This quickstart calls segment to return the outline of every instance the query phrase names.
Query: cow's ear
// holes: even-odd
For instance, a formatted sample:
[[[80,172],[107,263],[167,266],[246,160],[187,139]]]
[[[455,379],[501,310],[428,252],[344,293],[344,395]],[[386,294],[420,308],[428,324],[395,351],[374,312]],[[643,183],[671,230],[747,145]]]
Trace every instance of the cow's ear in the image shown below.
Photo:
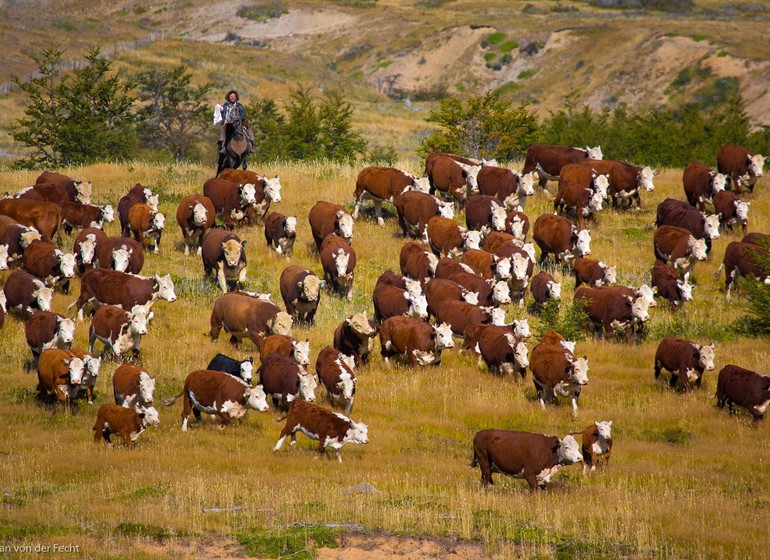
[[[344,216],[344,212],[342,210],[338,210],[336,213],[336,217],[339,219],[343,217]]]
[[[70,360],[68,359],[64,359],[63,358],[62,363],[67,366],[70,364]]]

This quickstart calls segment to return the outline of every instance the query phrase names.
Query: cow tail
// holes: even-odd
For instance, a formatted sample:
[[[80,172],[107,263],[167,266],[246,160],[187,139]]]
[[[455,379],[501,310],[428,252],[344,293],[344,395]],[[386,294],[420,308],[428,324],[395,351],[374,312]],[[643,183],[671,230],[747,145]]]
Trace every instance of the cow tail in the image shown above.
[[[166,406],[173,406],[178,398],[180,398],[184,393],[185,389],[183,388],[181,392],[176,395],[172,397],[168,397],[163,399],[163,405]]]
[[[469,467],[474,468],[478,467],[478,460],[475,448],[474,449],[474,450],[472,458],[469,464]]]
[[[714,274],[713,276],[714,280],[719,280],[721,273],[723,266],[724,268],[724,263],[725,262],[721,263],[717,270]]]
[[[281,416],[276,416],[275,419],[276,422],[281,422],[285,420],[288,417],[288,413],[286,413]]]

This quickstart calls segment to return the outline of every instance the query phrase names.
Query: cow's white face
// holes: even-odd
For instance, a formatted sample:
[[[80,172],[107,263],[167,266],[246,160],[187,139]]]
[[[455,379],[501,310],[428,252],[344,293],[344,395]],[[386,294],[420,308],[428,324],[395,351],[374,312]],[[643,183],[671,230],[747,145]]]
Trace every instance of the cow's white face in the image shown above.
[[[502,326],[506,325],[506,313],[504,309],[500,308],[492,308],[490,312],[491,321],[491,325]],[[486,307],[482,309],[490,309]]]
[[[174,285],[170,274],[167,274],[162,277],[155,273],[154,279],[158,284],[158,297],[165,300],[172,302],[176,300],[176,297],[174,289]]]
[[[462,300],[473,305],[478,305],[478,298],[479,294],[476,292],[467,291],[462,294]]]
[[[450,219],[454,219],[454,206],[452,202],[445,202],[437,199],[438,209],[438,215],[445,218]]]
[[[339,235],[345,239],[349,242],[353,239],[353,218],[347,213],[341,210],[336,213],[337,224],[337,228],[339,232]]]
[[[705,234],[708,238],[712,239],[716,239],[720,236],[719,231],[720,219],[718,214],[711,215],[707,215],[704,213],[702,213],[704,220],[704,228]]]
[[[124,324],[121,328],[119,333],[112,345],[116,354],[120,354],[127,352],[133,348],[133,336],[130,331],[130,327],[128,324]]]
[[[612,439],[611,432],[612,421],[603,421],[599,422],[594,422],[599,438],[604,440],[608,440]]]
[[[353,422],[351,419],[350,423],[350,427],[346,433],[344,440],[346,442],[361,444],[368,444],[368,429],[367,425],[361,422]]]
[[[606,199],[608,196],[609,180],[607,175],[599,175],[594,178],[593,184],[595,193],[599,194],[602,199]]]
[[[748,168],[748,174],[758,177],[762,177],[763,175],[764,157],[760,154],[755,154],[750,157]]]
[[[713,195],[725,189],[726,185],[726,178],[724,174],[711,172],[711,184]]]
[[[8,249],[8,244],[0,245],[0,270],[8,270],[9,266],[8,260],[9,256]]]
[[[272,202],[279,203],[282,201],[281,195],[281,191],[282,187],[280,183],[279,177],[277,174],[273,179],[264,178],[264,192],[265,198],[271,200]]]
[[[85,369],[85,365],[82,359],[74,357],[69,360],[64,360],[63,362],[68,368],[70,383],[74,385],[78,385],[81,384]]]
[[[262,412],[267,411],[269,407],[265,393],[261,384],[254,387],[247,388],[244,394],[246,398],[246,406],[255,410]]]
[[[161,213],[156,213],[152,218],[152,229],[156,231],[162,231],[165,226],[165,216]]]
[[[303,341],[296,341],[292,340],[292,344],[294,356],[295,361],[304,367],[308,367],[310,360],[310,345],[309,340]]]
[[[75,276],[76,262],[75,255],[72,253],[64,253],[58,250],[55,250],[54,254],[58,257],[60,262],[59,267],[61,273],[64,278],[71,278]]]
[[[314,275],[307,275],[302,282],[298,282],[298,287],[300,291],[309,302],[318,301],[320,295],[321,279]]]
[[[477,231],[466,231],[465,234],[465,241],[464,245],[466,249],[480,249],[480,245],[482,241],[482,236],[481,232]]]
[[[519,195],[530,196],[534,195],[535,172],[531,172],[523,175],[519,175],[519,186],[517,192]]]
[[[438,351],[449,348],[454,348],[455,344],[452,335],[451,326],[446,323],[442,323],[433,327],[435,335],[435,349]]]
[[[588,208],[589,212],[600,212],[603,208],[603,204],[604,196],[599,192],[594,192],[589,201]]]
[[[341,370],[340,376],[340,380],[337,384],[337,387],[340,391],[344,399],[348,400],[353,398],[355,385],[354,380],[349,372],[344,370],[344,368],[341,364],[338,358],[337,362]]]
[[[241,379],[248,384],[251,384],[253,377],[253,362],[250,360],[241,361],[239,370]]]
[[[531,337],[530,327],[527,318],[520,320],[514,320],[512,324],[514,333],[518,338],[523,339],[527,339]]]
[[[466,175],[466,187],[472,191],[478,190],[478,185],[477,178],[478,174],[481,169],[482,165],[467,165],[460,162],[456,162],[458,166],[460,166]]]
[[[580,385],[584,385],[588,384],[588,358],[585,356],[581,358],[572,359],[572,371],[569,379],[574,383]]]
[[[79,243],[79,250],[83,264],[92,264],[95,255],[96,241],[96,235],[91,233],[86,235],[85,239]]]
[[[603,155],[600,145],[592,148],[587,146],[586,150],[588,159],[603,160]]]
[[[34,279],[34,283],[36,287],[32,294],[36,301],[39,309],[45,311],[51,311],[51,305],[53,293],[53,288],[46,287],[40,280]]]
[[[649,307],[649,303],[644,296],[640,296],[631,302],[631,312],[633,317],[639,321],[643,322],[649,320],[650,316],[648,311]]]
[[[144,415],[143,423],[148,426],[155,427],[159,426],[160,422],[158,410],[153,407],[149,407],[147,408],[142,408],[141,410],[137,410],[137,412]]]
[[[707,248],[706,244],[705,239],[696,239],[691,236],[689,240],[691,245],[691,253],[693,257],[700,261],[705,261],[708,255],[707,252]]]
[[[338,277],[342,277],[346,276],[348,268],[349,263],[350,255],[343,250],[342,248],[338,248],[337,252],[334,256],[334,260],[336,272]]]
[[[715,367],[714,363],[715,347],[714,343],[709,344],[711,345],[696,346],[699,350],[699,365],[708,371],[712,371]]]
[[[122,272],[127,272],[130,262],[130,257],[134,249],[128,250],[124,244],[119,248],[113,249],[112,255],[113,267],[116,270]]]
[[[155,400],[155,378],[145,371],[139,372],[139,395],[143,402],[150,403]]]
[[[534,263],[536,258],[535,248],[534,243],[530,242],[531,243],[526,243],[521,246],[521,249],[525,251],[529,256],[530,260]]]
[[[430,192],[430,183],[428,177],[423,177],[417,178],[415,177],[411,186],[410,185],[410,190],[427,194]]]
[[[683,279],[677,279],[677,285],[679,289],[681,299],[684,301],[691,301],[693,298],[693,292],[694,286],[688,282],[689,271]]]
[[[575,251],[577,254],[577,256],[588,255],[591,253],[590,248],[591,236],[589,231],[585,229],[578,231],[577,240],[575,246]]]
[[[524,230],[524,221],[518,216],[514,216],[509,225],[508,231],[517,239],[523,241],[525,237]]]
[[[97,357],[89,355],[85,355],[83,359],[84,363],[84,370],[87,375],[93,380],[98,377],[101,364],[101,357]]]
[[[284,229],[285,233],[289,236],[296,234],[297,220],[296,216],[290,216],[292,217],[287,217]]]
[[[424,295],[411,296],[407,291],[403,294],[410,302],[409,315],[416,318],[423,319],[427,319],[428,317],[427,301]]]
[[[495,283],[492,292],[492,300],[495,305],[501,305],[511,303],[511,295],[510,288],[506,282],[501,280]]]
[[[646,165],[639,173],[638,181],[640,187],[647,191],[653,191],[654,189],[653,179],[656,173],[653,169]]]
[[[287,336],[291,336],[292,316],[283,311],[279,311],[271,322],[271,334],[279,334]]]
[[[33,241],[37,240],[41,240],[41,235],[36,229],[29,227],[21,226],[21,233],[19,242],[22,248],[26,249]]]
[[[507,215],[504,207],[495,204],[492,210],[492,214],[491,219],[493,229],[499,231],[505,231],[506,227],[506,219]]]
[[[75,183],[76,197],[77,201],[83,204],[91,204],[92,187],[92,183],[80,181]]]
[[[145,335],[148,331],[148,320],[149,310],[144,306],[136,304],[128,314],[129,320],[129,330],[132,335]]]
[[[742,222],[746,222],[748,218],[748,214],[750,202],[739,201],[735,201],[736,217],[737,215],[738,220]]]
[[[406,289],[408,293],[412,296],[418,296],[423,294],[422,286],[419,281],[409,278],[404,278],[406,285]]]
[[[521,254],[517,253],[512,256],[512,278],[519,280],[525,280],[528,274],[529,260]]]
[[[547,289],[548,297],[553,300],[560,300],[561,294],[561,284],[550,280],[547,284]]]
[[[560,343],[560,345],[567,350],[572,353],[574,353],[576,344],[575,341],[572,341],[562,340],[558,342]]]
[[[101,208],[102,218],[104,222],[110,223],[114,221],[114,208],[110,205],[106,205]]]
[[[581,449],[573,435],[568,435],[559,440],[559,446],[557,450],[558,459],[560,464],[572,464],[580,462],[583,460]]]
[[[506,257],[498,260],[495,264],[495,275],[497,279],[502,280],[509,280],[512,276],[512,264],[510,258]]]
[[[207,223],[208,215],[207,210],[205,206],[198,201],[192,208],[192,212],[193,224],[198,227],[202,227]]]
[[[146,204],[154,211],[157,212],[158,210],[159,198],[157,194],[152,194],[149,189],[145,189]]]
[[[241,186],[240,193],[240,204],[242,208],[256,204],[256,192],[255,185],[251,183],[246,183]]]
[[[599,265],[603,268],[604,272],[603,281],[604,285],[611,285],[617,283],[617,275],[615,266],[608,267],[604,263],[600,262]]]
[[[315,394],[314,392],[318,384],[317,377],[308,373],[302,368],[302,370],[299,375],[299,379],[300,383],[299,388],[299,397],[304,400],[310,402],[315,401]]]
[[[347,320],[348,323],[356,334],[361,338],[374,336],[376,330],[372,327],[367,318],[365,312],[363,313],[359,313],[354,315]]]
[[[7,299],[4,291],[0,290],[0,308],[2,308],[3,312],[7,312]]]
[[[222,242],[222,247],[226,265],[231,268],[237,267],[242,257],[243,247],[241,243],[234,239],[230,239],[223,243]]]
[[[339,355],[342,360],[348,367],[351,371],[355,369],[355,360],[354,356],[350,355],[340,354]]]
[[[73,319],[60,317],[57,319],[58,325],[56,337],[59,344],[70,345],[74,341],[75,323]]]

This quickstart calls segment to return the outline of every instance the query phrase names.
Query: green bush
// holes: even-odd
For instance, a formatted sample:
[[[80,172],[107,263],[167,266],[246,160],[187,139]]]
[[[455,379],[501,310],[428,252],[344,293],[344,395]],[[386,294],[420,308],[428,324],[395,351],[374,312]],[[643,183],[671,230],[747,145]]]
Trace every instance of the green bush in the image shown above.
[[[245,547],[249,556],[254,556],[272,558],[291,558],[295,560],[311,560],[317,557],[316,548],[320,547],[329,548],[339,548],[334,531],[326,527],[293,527],[286,529],[279,529],[247,534],[236,535],[236,539]]]
[[[495,32],[486,37],[484,41],[488,44],[492,45],[496,45],[502,42],[505,38],[507,34],[503,32]]]

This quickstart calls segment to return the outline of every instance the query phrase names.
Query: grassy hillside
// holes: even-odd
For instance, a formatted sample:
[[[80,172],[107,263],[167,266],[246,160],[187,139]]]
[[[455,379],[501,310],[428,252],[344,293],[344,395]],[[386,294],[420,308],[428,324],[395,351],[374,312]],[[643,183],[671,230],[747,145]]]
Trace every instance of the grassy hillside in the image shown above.
[[[576,419],[567,404],[540,410],[531,381],[493,376],[457,351],[446,351],[441,368],[384,367],[377,342],[372,365],[357,372],[358,386],[352,417],[369,425],[370,445],[343,448],[344,463],[316,458],[316,444],[299,434],[297,448],[271,452],[281,427],[269,413],[249,412],[243,421],[220,431],[209,419],[181,433],[180,405],[160,409],[161,427],[144,432],[134,449],[93,445],[91,432],[97,406],[111,401],[111,375],[118,364],[106,363],[97,385],[97,404],[82,404],[73,418],[39,407],[35,401],[35,375],[23,369],[30,357],[20,320],[8,316],[0,334],[3,385],[0,389],[0,486],[4,506],[0,511],[0,544],[75,543],[85,558],[140,558],[168,556],[169,542],[205,543],[219,536],[235,536],[245,543],[292,524],[331,525],[409,535],[444,535],[483,543],[487,551],[503,557],[762,558],[770,535],[767,524],[770,447],[766,421],[754,426],[746,413],[732,417],[714,407],[715,372],[706,373],[703,389],[684,395],[653,379],[652,366],[657,341],[665,334],[680,334],[706,343],[716,339],[716,371],[730,362],[765,372],[770,348],[766,340],[736,336],[730,325],[745,313],[742,297],[726,303],[720,283],[712,278],[728,243],[738,235],[716,239],[712,259],[696,266],[696,299],[676,314],[662,304],[652,311],[649,339],[637,345],[589,339],[577,343],[577,353],[588,356],[590,384],[584,389]],[[257,353],[249,341],[236,351],[224,337],[215,343],[205,336],[211,307],[220,294],[212,283],[202,281],[202,262],[181,253],[181,234],[173,219],[177,202],[185,195],[199,192],[213,169],[193,166],[154,166],[138,162],[127,166],[106,164],[62,171],[94,181],[95,201],[115,203],[130,186],[140,181],[161,193],[161,210],[169,217],[160,255],[148,255],[143,274],[171,272],[179,300],[156,304],[156,317],[143,343],[143,366],[157,377],[156,402],[179,391],[188,372],[204,366],[217,351],[240,357]],[[615,443],[611,468],[602,473],[582,478],[579,467],[565,467],[545,494],[531,496],[523,482],[498,476],[494,490],[481,490],[478,470],[468,468],[474,432],[484,428],[520,429],[563,436],[599,420],[612,420]],[[649,280],[655,205],[668,196],[681,198],[681,170],[662,170],[640,213],[601,213],[593,229],[592,255],[617,266],[620,283],[636,284]],[[315,327],[295,329],[295,337],[311,339],[311,365],[320,349],[332,342],[332,329],[347,315],[371,307],[371,292],[377,276],[388,267],[397,270],[400,244],[393,218],[381,229],[368,217],[357,221],[353,245],[359,258],[352,304],[323,293]],[[350,201],[358,168],[319,164],[283,165],[258,170],[267,175],[279,174],[285,191],[277,211],[300,217],[293,262],[321,272],[305,217],[315,200]],[[259,227],[237,232],[248,241],[248,289],[271,292],[279,303],[278,277],[288,262],[267,251]],[[751,200],[750,231],[770,231],[770,195],[762,182]],[[2,172],[4,188],[13,192],[33,182],[35,174]],[[531,219],[550,209],[550,203],[539,193],[526,206]],[[62,313],[78,294],[77,281],[72,294],[55,296],[54,309]],[[77,326],[76,347],[87,346],[87,322]],[[563,299],[571,302],[574,281],[564,277]],[[377,490],[361,494],[349,489],[362,482]],[[524,309],[509,307],[509,318],[528,316]],[[419,174],[419,165],[404,161],[401,165]],[[529,316],[534,331],[539,319]]]

